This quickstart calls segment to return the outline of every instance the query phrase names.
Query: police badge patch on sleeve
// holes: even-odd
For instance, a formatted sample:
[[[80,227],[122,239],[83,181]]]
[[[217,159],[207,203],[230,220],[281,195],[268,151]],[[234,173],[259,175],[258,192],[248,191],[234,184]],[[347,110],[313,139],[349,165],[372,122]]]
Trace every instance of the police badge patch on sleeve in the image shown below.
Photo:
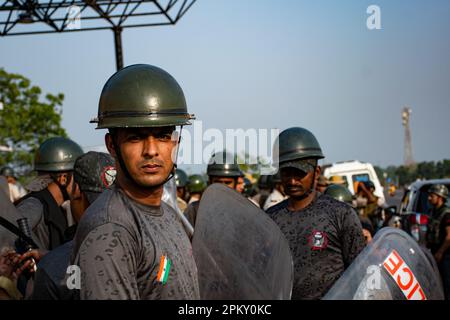
[[[102,173],[101,174],[101,179],[105,187],[108,188],[114,183],[116,176],[116,168],[112,166],[107,166],[109,167],[104,168]]]
[[[310,245],[312,250],[322,250],[326,248],[328,244],[328,238],[326,233],[321,231],[318,231],[314,230],[308,240],[309,245]]]

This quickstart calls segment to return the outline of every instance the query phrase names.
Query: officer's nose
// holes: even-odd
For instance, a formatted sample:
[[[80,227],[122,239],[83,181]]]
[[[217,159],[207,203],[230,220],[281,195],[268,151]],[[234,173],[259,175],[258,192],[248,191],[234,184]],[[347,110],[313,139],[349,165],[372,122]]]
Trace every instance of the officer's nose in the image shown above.
[[[150,135],[145,139],[144,138],[143,151],[143,156],[145,157],[152,158],[158,155],[159,153],[158,144],[158,140],[154,137]]]

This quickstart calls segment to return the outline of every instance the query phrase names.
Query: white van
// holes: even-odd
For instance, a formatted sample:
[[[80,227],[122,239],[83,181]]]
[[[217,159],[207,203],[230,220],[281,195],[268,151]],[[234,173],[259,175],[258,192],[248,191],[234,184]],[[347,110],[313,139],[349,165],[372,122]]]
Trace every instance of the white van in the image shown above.
[[[328,179],[333,176],[339,176],[343,178],[346,183],[346,185],[352,194],[355,194],[354,185],[355,187],[356,182],[362,181],[366,181],[371,180],[375,186],[375,190],[374,194],[379,198],[379,206],[383,205],[385,202],[384,191],[382,187],[375,171],[372,164],[358,161],[356,159],[351,161],[337,162],[330,165],[326,165],[322,166],[323,171],[322,174]]]

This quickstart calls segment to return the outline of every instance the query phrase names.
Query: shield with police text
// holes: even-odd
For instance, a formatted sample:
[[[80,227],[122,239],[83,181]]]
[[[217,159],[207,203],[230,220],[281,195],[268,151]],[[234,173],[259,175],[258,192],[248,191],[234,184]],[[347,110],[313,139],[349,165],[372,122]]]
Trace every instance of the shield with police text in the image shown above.
[[[293,262],[288,243],[281,231],[266,213],[240,194],[225,185],[219,184],[213,184],[206,189],[201,199],[194,232],[193,243],[193,252],[197,264],[201,299],[290,299],[292,290],[293,278]]]
[[[373,240],[359,255],[324,297],[327,300],[440,300],[444,299],[443,289],[439,273],[434,263],[430,258],[426,248],[420,247],[416,241],[404,231],[396,228],[386,227],[377,232]]]

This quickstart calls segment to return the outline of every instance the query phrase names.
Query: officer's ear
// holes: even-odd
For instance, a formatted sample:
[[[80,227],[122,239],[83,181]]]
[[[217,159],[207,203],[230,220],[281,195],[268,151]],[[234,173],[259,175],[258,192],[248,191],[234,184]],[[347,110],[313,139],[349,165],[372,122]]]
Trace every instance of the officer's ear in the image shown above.
[[[316,167],[316,178],[318,181],[319,176],[320,178],[321,172],[321,167],[322,166],[318,165]]]
[[[79,186],[75,181],[72,185],[70,196],[71,200],[79,200],[81,198],[81,194],[82,194],[79,188]]]
[[[105,136],[105,144],[107,148],[109,153],[110,153],[112,157],[116,159],[116,154],[115,149],[114,138],[113,134],[110,133],[106,133]]]

